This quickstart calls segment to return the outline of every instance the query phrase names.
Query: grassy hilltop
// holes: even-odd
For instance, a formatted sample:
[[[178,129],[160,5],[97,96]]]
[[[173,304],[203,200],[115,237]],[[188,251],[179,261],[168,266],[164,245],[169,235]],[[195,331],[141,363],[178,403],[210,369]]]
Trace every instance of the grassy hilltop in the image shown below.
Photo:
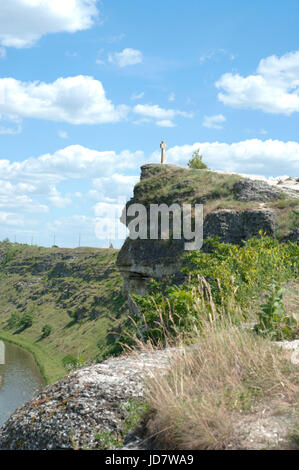
[[[101,360],[109,349],[109,341],[114,341],[108,333],[112,325],[116,326],[125,312],[125,299],[121,296],[122,279],[115,265],[118,250],[89,248],[66,249],[58,248],[47,248],[0,242],[0,338],[14,342],[28,349],[33,353],[43,372],[47,381],[51,383],[68,372],[63,363],[65,356],[70,355],[82,361]],[[46,326],[45,338],[43,337],[42,330]]]

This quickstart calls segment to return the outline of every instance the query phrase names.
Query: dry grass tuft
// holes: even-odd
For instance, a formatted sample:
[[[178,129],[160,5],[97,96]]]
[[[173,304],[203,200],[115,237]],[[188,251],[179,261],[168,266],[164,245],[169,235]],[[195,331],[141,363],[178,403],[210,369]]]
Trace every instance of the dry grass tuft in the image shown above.
[[[298,392],[298,373],[296,378],[296,367],[287,359],[287,354],[267,340],[256,336],[250,331],[231,325],[206,323],[195,344],[186,348],[182,348],[173,362],[167,374],[156,375],[149,382],[148,401],[150,408],[145,424],[147,435],[154,439],[162,447],[168,449],[225,449],[239,438],[234,429],[234,423],[238,415],[245,412],[251,412],[261,400],[278,398],[292,407],[296,401],[296,392]]]

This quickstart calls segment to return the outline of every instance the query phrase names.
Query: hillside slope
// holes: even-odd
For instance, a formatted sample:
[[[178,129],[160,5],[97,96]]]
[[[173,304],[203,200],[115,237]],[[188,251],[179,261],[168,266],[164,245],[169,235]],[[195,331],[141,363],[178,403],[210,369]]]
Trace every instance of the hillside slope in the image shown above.
[[[101,360],[109,349],[109,342],[114,340],[108,333],[111,327],[115,327],[125,311],[125,301],[121,294],[122,280],[115,264],[118,251],[112,249],[80,248],[74,249],[46,248],[1,242],[0,250],[0,337],[26,347],[34,354],[37,360],[44,368],[44,374],[49,383],[68,373],[61,360],[68,354],[86,361]],[[33,325],[23,330],[18,326],[18,322],[26,314],[33,315]],[[48,337],[42,338],[42,328],[48,324],[52,330]]]

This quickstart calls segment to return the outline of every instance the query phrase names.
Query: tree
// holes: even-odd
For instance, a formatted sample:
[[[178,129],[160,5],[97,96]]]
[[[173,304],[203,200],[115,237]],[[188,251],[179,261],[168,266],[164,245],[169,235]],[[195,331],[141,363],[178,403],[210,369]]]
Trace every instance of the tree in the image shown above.
[[[188,167],[194,169],[208,169],[207,165],[202,161],[203,156],[200,153],[199,149],[195,151],[194,152],[191,158],[188,163]]]
[[[47,337],[51,334],[52,330],[52,327],[49,325],[47,324],[42,327],[42,338],[46,338]]]
[[[24,330],[32,326],[34,318],[33,314],[30,312],[26,312],[22,317],[19,323],[20,328]]]

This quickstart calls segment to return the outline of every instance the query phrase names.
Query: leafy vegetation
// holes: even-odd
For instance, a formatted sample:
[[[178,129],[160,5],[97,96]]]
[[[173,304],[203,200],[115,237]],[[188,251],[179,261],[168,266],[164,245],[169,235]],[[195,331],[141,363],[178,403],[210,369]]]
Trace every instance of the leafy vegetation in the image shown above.
[[[165,344],[170,337],[175,338],[182,335],[188,336],[190,333],[201,329],[203,321],[210,319],[224,318],[236,324],[259,319],[256,331],[262,334],[271,334],[278,339],[294,337],[298,334],[298,324],[295,318],[286,315],[281,304],[283,292],[279,286],[293,279],[298,279],[299,255],[298,243],[280,243],[276,240],[261,233],[259,237],[255,237],[245,242],[243,246],[221,243],[215,239],[206,240],[205,250],[191,252],[185,255],[185,265],[183,269],[187,280],[181,285],[170,284],[165,285],[152,281],[149,293],[143,296],[132,295],[132,299],[136,304],[136,313],[124,322],[117,344],[133,345],[136,339],[144,343],[150,341],[154,344]],[[264,304],[260,307],[262,293],[270,289]],[[274,281],[276,287],[271,287]]]
[[[257,313],[259,321],[254,328],[257,333],[264,336],[268,336],[274,340],[278,340],[293,339],[298,331],[297,321],[294,317],[286,315],[285,308],[283,302],[283,297],[284,289],[274,282],[267,293],[265,302],[261,307],[261,311]]]
[[[52,330],[52,326],[51,326],[47,324],[42,327],[42,338],[46,338],[47,337],[51,334]]]
[[[192,156],[188,163],[188,167],[194,169],[206,169],[208,168],[206,164],[202,161],[203,157],[200,153],[199,149],[195,151]]]

